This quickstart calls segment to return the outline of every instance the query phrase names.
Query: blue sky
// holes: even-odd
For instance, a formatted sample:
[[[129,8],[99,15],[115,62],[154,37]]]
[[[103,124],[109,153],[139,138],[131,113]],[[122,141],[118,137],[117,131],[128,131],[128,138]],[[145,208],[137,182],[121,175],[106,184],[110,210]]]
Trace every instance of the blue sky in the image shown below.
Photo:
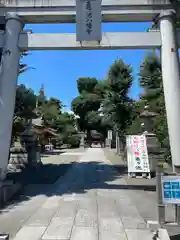
[[[19,83],[24,83],[28,87],[32,87],[37,94],[37,92],[43,83],[47,97],[54,97],[58,98],[67,106],[67,110],[69,110],[72,99],[77,96],[76,80],[80,77],[95,77],[98,79],[104,79],[107,75],[108,69],[115,59],[119,58],[123,58],[126,63],[131,64],[134,70],[134,83],[130,93],[133,98],[137,98],[138,94],[140,93],[140,89],[138,83],[137,73],[139,72],[139,66],[147,51],[141,50],[100,50],[82,51],[32,51],[29,56],[24,58],[24,62],[30,66],[36,68],[26,72],[19,77]],[[150,24],[151,23],[110,23],[106,24],[103,24],[102,29],[105,32],[139,32],[146,31]],[[49,25],[47,24],[38,25],[27,25],[25,29],[32,29],[34,33],[75,33],[75,24],[53,24]]]

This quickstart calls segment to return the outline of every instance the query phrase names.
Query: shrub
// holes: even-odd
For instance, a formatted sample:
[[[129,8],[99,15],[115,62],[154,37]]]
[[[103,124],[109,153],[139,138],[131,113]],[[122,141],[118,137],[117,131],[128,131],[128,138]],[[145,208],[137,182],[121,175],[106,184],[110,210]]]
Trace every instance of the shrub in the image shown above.
[[[67,140],[67,144],[72,148],[78,148],[80,145],[80,136],[78,135],[70,135],[72,136],[68,136]]]

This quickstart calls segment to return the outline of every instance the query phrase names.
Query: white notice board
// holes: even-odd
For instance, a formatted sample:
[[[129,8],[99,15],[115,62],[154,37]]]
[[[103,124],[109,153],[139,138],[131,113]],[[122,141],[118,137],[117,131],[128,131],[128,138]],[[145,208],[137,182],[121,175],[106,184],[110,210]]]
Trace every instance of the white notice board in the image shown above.
[[[127,151],[128,173],[129,172],[133,173],[140,172],[149,173],[150,171],[150,170],[147,147],[146,143],[146,139],[145,135],[130,135],[126,137]]]

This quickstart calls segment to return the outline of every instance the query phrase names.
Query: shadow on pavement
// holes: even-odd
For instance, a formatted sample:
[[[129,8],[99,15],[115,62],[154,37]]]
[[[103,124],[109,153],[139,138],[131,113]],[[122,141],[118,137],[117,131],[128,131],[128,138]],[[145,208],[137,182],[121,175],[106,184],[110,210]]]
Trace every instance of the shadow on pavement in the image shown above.
[[[47,151],[42,153],[41,156],[42,157],[44,157],[54,155],[59,155],[64,153],[67,152],[63,150],[59,150],[53,151],[55,150],[51,151]]]
[[[115,180],[123,177],[126,173],[126,167],[114,166],[100,162],[81,162],[77,163],[65,164],[46,164],[37,169],[33,168],[28,170],[21,173],[16,173],[8,176],[9,179],[12,179],[16,182],[21,182],[25,186],[23,190],[18,194],[14,198],[9,204],[7,211],[15,205],[19,204],[22,202],[27,201],[38,195],[45,195],[49,197],[56,195],[61,196],[65,194],[78,193],[82,194],[89,190],[94,189],[125,189],[127,190],[136,189],[144,191],[155,191],[154,186],[140,185],[125,185],[127,184],[118,185]],[[7,210],[4,208],[3,212]]]

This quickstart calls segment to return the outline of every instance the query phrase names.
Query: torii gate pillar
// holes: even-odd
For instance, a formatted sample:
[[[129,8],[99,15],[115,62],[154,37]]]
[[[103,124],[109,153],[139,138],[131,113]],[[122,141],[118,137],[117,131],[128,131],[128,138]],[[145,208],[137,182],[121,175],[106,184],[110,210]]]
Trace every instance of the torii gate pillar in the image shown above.
[[[172,162],[175,172],[180,172],[180,77],[179,60],[175,29],[175,13],[172,11],[165,11],[160,14],[159,19],[161,38],[162,43],[161,48],[161,56],[162,72],[164,91],[165,100],[168,126],[171,151],[172,157]]]
[[[17,83],[17,79],[19,71],[20,50],[18,46],[19,39],[19,35],[23,28],[23,23],[21,18],[14,13],[8,13],[6,17],[5,39],[4,44],[0,73],[0,169],[0,180],[4,179],[7,167],[9,155],[9,150],[11,142],[11,138],[13,118],[15,104],[15,100]]]

